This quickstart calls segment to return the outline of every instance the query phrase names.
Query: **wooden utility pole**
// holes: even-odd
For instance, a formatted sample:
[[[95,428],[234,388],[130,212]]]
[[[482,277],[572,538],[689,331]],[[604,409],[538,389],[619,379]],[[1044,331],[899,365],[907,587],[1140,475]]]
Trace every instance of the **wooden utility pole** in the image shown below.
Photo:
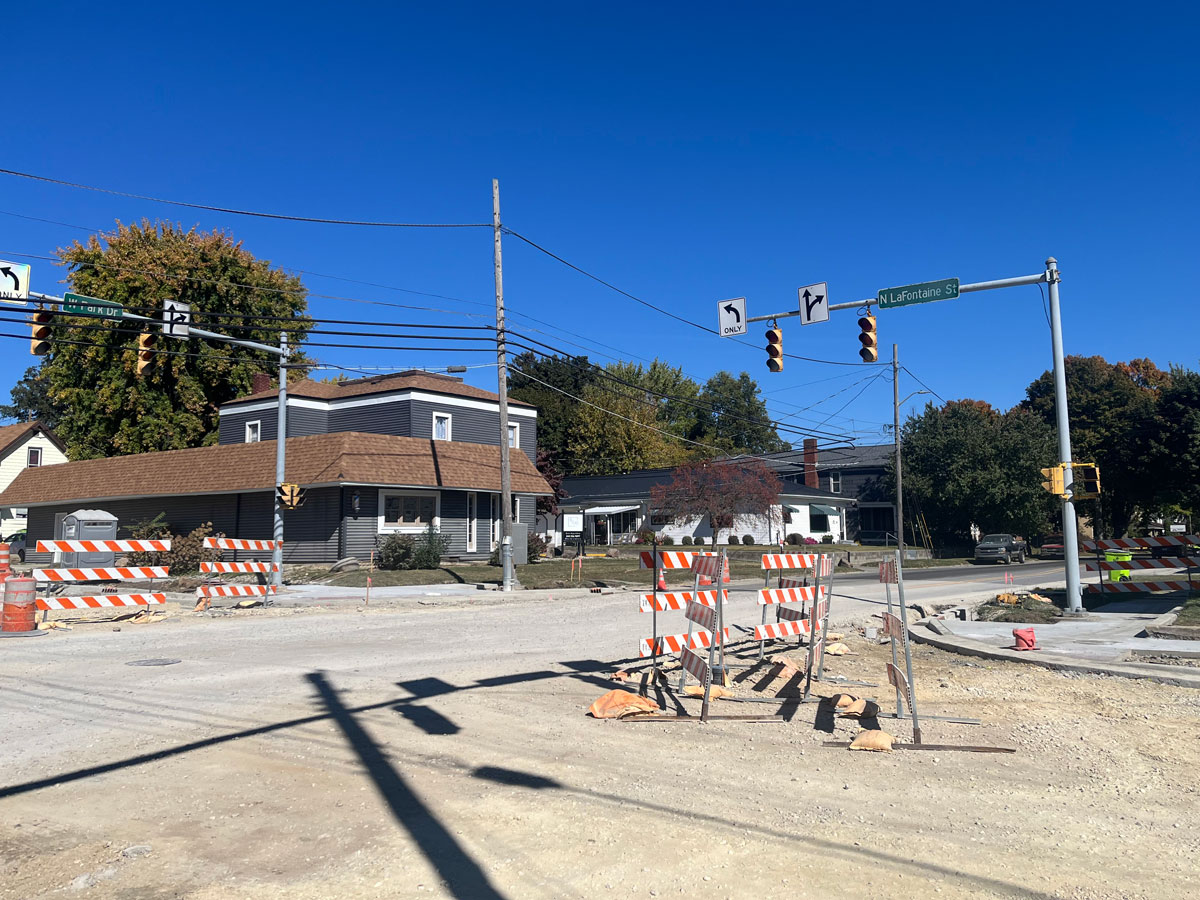
[[[499,408],[501,500],[500,555],[502,566],[502,590],[507,592],[513,589],[513,569],[511,536],[512,502],[507,391],[507,360],[504,301],[503,292],[500,205],[498,179],[493,179],[492,188],[493,204],[494,254],[494,269],[496,304],[496,328]]]

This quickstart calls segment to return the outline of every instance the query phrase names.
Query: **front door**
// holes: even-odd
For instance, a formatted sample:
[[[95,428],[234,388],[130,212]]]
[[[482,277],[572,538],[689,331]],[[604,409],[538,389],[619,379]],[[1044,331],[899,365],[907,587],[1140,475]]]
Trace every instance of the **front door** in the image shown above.
[[[477,494],[473,492],[467,493],[467,534],[466,545],[468,553],[474,553],[477,549]]]

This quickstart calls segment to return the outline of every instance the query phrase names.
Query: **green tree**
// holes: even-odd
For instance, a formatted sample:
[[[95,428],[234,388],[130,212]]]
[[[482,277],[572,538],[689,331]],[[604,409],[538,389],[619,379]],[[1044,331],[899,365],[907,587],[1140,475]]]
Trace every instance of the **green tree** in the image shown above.
[[[689,455],[687,445],[663,432],[657,416],[656,405],[639,391],[608,383],[602,387],[598,384],[588,387],[584,392],[568,442],[568,454],[572,462],[571,473],[577,475],[595,475],[616,474],[637,469],[666,467],[685,462]]]
[[[1102,492],[1100,499],[1079,502],[1080,513],[1091,517],[1097,534],[1124,535],[1138,507],[1152,503],[1157,483],[1146,468],[1146,460],[1155,431],[1155,414],[1158,393],[1170,377],[1148,360],[1111,364],[1101,357],[1068,356],[1065,361],[1068,405],[1074,461],[1094,462],[1100,466]],[[1027,400],[1022,403],[1053,427],[1056,423],[1053,376],[1047,371],[1027,388]]]
[[[787,450],[790,445],[780,438],[761,397],[758,383],[745,371],[737,377],[726,371],[720,371],[711,377],[700,392],[699,399],[704,408],[699,414],[693,438],[731,453],[766,453]]]
[[[972,524],[986,531],[1009,531],[1027,536],[1047,531],[1057,501],[1042,489],[1040,469],[1054,462],[1055,434],[1038,416],[1018,406],[1002,414],[982,401],[958,400],[936,407],[929,403],[921,414],[910,416],[901,429],[905,495],[924,514],[935,539],[942,543],[968,541]]]
[[[586,357],[539,357],[531,352],[525,352],[513,358],[509,372],[509,397],[538,407],[538,448],[547,454],[547,464],[568,475],[575,473],[567,444],[581,406],[574,398],[582,395],[584,391],[598,376]]]
[[[23,422],[39,421],[50,429],[56,429],[61,418],[61,411],[51,400],[47,383],[41,368],[35,365],[28,368],[21,379],[14,386],[11,391],[12,404],[0,405],[0,418],[8,418]]]
[[[74,459],[192,447],[216,441],[219,405],[250,392],[254,372],[277,370],[274,356],[219,342],[158,340],[158,349],[185,351],[192,355],[157,354],[146,374],[136,375],[138,329],[125,322],[56,316],[51,350],[38,371],[52,407],[64,411],[56,429]],[[299,280],[254,257],[226,232],[205,233],[165,223],[116,226],[117,230],[59,250],[71,291],[120,303],[129,310],[151,317],[159,316],[164,299],[173,298],[190,304],[196,322],[216,331],[267,344],[277,344],[280,326],[293,330],[288,339],[293,346],[302,341],[313,322],[306,315],[305,289]]]
[[[1156,505],[1163,507],[1173,506],[1180,512],[1193,516],[1200,512],[1200,374],[1181,367],[1173,367],[1167,383],[1159,392],[1154,424],[1151,429],[1150,450],[1146,463],[1147,478],[1156,485]]]

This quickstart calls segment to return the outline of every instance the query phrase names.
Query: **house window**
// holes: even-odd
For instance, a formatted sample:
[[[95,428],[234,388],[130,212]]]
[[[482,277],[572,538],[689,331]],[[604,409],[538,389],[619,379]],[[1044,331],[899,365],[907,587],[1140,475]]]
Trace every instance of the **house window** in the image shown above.
[[[519,424],[508,424],[508,446],[511,448],[519,448]]]
[[[380,513],[378,525],[378,531],[422,532],[432,525],[436,530],[440,528],[440,499],[438,494],[432,492],[380,491]]]
[[[452,440],[452,418],[450,414],[434,412],[433,417],[433,439],[436,440],[448,441]]]
[[[260,442],[261,438],[261,420],[254,420],[246,423],[245,428],[245,443],[251,443]]]
[[[657,528],[663,527],[674,524],[674,521],[672,517],[662,513],[655,512],[650,515],[651,526]]]
[[[819,513],[810,513],[810,528],[813,533],[824,533],[829,531],[829,518],[827,514]]]
[[[27,467],[40,467],[42,464],[42,449],[38,447],[29,447],[27,451]]]
[[[829,478],[830,490],[833,493],[841,493],[842,488],[840,472],[830,472]]]

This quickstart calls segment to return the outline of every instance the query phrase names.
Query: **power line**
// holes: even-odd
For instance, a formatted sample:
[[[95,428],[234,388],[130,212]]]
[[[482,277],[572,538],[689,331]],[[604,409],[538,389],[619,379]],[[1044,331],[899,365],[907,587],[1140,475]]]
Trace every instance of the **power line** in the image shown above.
[[[290,221],[323,224],[370,227],[400,228],[493,228],[492,223],[412,223],[351,220],[291,215],[238,209],[160,198],[62,180],[35,174],[0,168],[0,173],[16,177],[149,202],[234,215]]]
[[[906,373],[920,384],[924,388],[944,403],[947,402],[943,397],[931,388],[913,373],[907,367],[903,365],[899,368]]]

